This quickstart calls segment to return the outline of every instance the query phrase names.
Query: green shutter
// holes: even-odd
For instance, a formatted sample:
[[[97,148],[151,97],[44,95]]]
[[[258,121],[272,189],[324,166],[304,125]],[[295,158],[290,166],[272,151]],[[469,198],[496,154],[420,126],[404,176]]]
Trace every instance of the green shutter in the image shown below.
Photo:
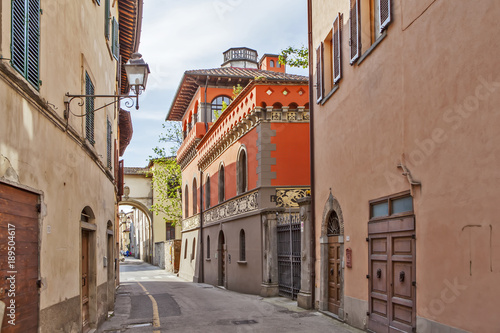
[[[107,166],[111,171],[112,165],[112,141],[112,127],[111,123],[108,118],[107,121]]]
[[[86,127],[85,125],[86,132],[86,137],[93,146],[95,144],[94,137],[94,97],[86,97],[86,103],[85,101],[86,111]],[[94,87],[90,77],[86,71],[85,82],[85,95],[94,95]]]
[[[118,24],[117,20],[113,17],[112,22],[112,52],[114,57],[118,60],[119,54],[119,41],[118,28]]]
[[[40,5],[39,1],[28,0],[28,18],[27,29],[28,33],[27,50],[26,78],[33,86],[38,87],[39,85],[39,38],[40,16]]]
[[[110,38],[110,0],[105,0],[105,37],[108,41]]]
[[[28,82],[38,89],[39,87],[39,50],[40,28],[40,4],[39,0],[12,0],[12,22],[11,61],[12,66],[26,78]]]

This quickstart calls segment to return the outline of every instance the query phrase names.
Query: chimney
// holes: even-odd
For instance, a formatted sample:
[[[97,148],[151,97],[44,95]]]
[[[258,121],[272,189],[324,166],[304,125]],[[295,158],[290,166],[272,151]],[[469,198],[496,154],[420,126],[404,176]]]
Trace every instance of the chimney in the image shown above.
[[[264,54],[261,59],[259,63],[259,68],[262,70],[272,71],[274,72],[285,73],[286,71],[286,66],[279,63],[279,55],[273,54]]]

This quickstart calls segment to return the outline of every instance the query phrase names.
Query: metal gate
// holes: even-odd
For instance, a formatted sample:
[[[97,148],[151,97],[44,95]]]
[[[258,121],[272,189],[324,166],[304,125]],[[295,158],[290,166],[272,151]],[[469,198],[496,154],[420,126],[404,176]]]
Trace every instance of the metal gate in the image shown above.
[[[279,295],[293,299],[296,299],[300,289],[301,271],[301,228],[299,212],[288,212],[286,213],[279,213],[278,218],[277,234],[278,238],[278,273]]]

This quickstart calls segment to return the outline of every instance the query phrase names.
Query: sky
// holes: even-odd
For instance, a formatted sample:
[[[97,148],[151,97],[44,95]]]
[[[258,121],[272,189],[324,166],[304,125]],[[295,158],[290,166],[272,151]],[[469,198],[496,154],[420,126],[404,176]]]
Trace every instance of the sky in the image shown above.
[[[166,116],[185,70],[219,68],[223,61],[222,53],[231,47],[248,47],[256,50],[260,57],[266,53],[278,54],[284,49],[290,46],[298,47],[307,46],[307,1],[303,0],[163,0],[144,0],[144,7],[141,38],[139,51],[150,67],[151,73],[148,78],[146,90],[139,98],[140,110],[130,109],[133,123],[133,137],[123,157],[126,167],[143,167],[147,165],[149,157],[153,155],[153,148],[161,145],[158,141]],[[307,75],[307,70],[287,67],[287,73]]]

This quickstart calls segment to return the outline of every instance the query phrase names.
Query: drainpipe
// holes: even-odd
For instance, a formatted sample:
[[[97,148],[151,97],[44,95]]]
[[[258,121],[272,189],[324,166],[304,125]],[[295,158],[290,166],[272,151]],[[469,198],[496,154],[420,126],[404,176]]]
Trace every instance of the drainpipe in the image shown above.
[[[311,185],[311,219],[312,223],[311,228],[311,247],[313,250],[311,254],[311,265],[310,269],[311,275],[311,292],[313,308],[315,307],[315,282],[316,253],[315,216],[315,168],[314,139],[314,115],[313,108],[314,110],[313,85],[313,59],[312,22],[312,0],[307,0],[308,14],[308,29],[309,69],[309,98],[310,120],[309,126],[310,134],[310,161],[311,175],[310,179]]]
[[[199,282],[203,283],[204,281],[204,257],[203,226],[203,176],[203,172],[204,171],[200,170],[200,252],[199,250],[200,256],[200,263]]]
[[[209,115],[207,101],[207,92],[209,76],[207,76],[206,79],[204,95],[205,111],[205,123],[206,131],[208,131],[208,117]],[[210,111],[210,115],[211,117],[211,113]]]

